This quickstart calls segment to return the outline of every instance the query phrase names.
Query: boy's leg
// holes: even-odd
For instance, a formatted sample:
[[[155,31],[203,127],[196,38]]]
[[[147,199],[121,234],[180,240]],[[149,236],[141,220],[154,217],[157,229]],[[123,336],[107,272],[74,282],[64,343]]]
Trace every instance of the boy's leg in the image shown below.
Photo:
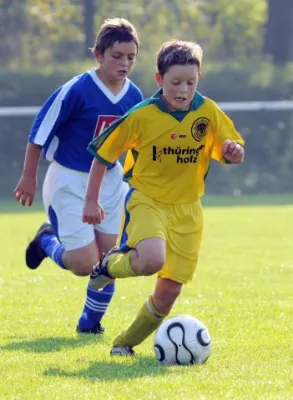
[[[106,219],[100,224],[95,227],[95,236],[98,249],[100,254],[106,254],[116,245],[117,237],[119,232],[122,216],[125,198],[129,189],[129,185],[122,181],[123,173],[121,165],[117,164],[115,167],[107,171],[105,175],[102,183],[100,201],[105,211]],[[91,328],[100,323],[110,303],[115,291],[115,280],[111,280],[102,290],[97,290],[88,284],[85,302],[81,317],[79,319],[77,327],[77,332],[88,333],[97,333]]]
[[[122,332],[114,341],[112,352],[113,355],[125,355],[128,350],[140,343],[154,331],[159,326],[162,321],[164,316],[168,314],[181,290],[182,284],[186,283],[192,279],[196,266],[202,233],[202,211],[200,202],[193,204],[171,206],[168,211],[168,218],[172,223],[172,230],[166,230],[167,242],[167,261],[158,273],[159,276],[154,294],[152,297],[152,303],[148,302],[143,306],[134,322],[130,326],[127,330]]]
[[[92,289],[88,283],[85,302],[83,310],[78,322],[77,328],[77,332],[82,333],[86,333],[93,334],[97,333],[95,328],[101,321],[106,312],[107,309],[115,292],[115,280],[111,280],[102,290],[97,290],[93,288]],[[111,248],[115,246],[117,235],[105,234],[99,231],[95,231],[96,237],[96,242],[101,253],[108,252]]]
[[[181,290],[182,284],[168,279],[158,278],[154,293],[146,302],[139,311],[137,316],[128,329],[120,333],[115,339],[113,343],[113,347],[111,353],[113,355],[132,355],[133,353],[132,348],[140,344],[148,337],[159,327],[163,320],[169,313],[173,305]]]
[[[34,269],[38,268],[42,261],[47,257],[51,258],[57,265],[63,269],[67,269],[78,276],[87,276],[91,273],[93,265],[95,265],[98,259],[98,252],[94,237],[94,232],[91,226],[82,223],[80,215],[74,204],[76,200],[81,203],[81,201],[71,196],[68,207],[57,207],[56,211],[50,204],[48,212],[50,223],[46,222],[42,224],[33,240],[29,244],[26,250],[26,263],[29,268]]]
[[[121,253],[117,248],[112,249],[98,265],[93,270],[90,279],[89,286],[92,288],[99,289],[105,286],[110,280],[118,278],[123,278],[141,276],[149,276],[158,272],[164,265],[166,258],[166,244],[164,239],[157,237],[150,237],[139,242],[135,248],[125,253]]]
[[[157,203],[131,188],[126,197],[124,218],[122,222],[122,227],[120,235],[117,242],[117,249],[113,252],[109,253],[93,270],[90,281],[90,287],[98,289],[102,287],[111,279],[116,278],[123,278],[142,275],[152,275],[161,269],[165,262],[166,258],[165,229],[166,223],[164,213],[164,207],[160,207]]]
[[[76,330],[78,333],[93,334],[98,334],[105,330],[101,327],[101,321],[107,310],[115,291],[115,286],[114,282],[108,284],[101,290],[97,290],[91,289],[88,285],[85,303],[82,313],[81,317],[79,319],[78,324]]]
[[[95,241],[93,241],[82,248],[67,250],[65,248],[53,231],[53,229],[50,224],[45,223],[39,231],[39,237],[34,239],[29,246],[26,253],[27,263],[30,256],[33,262],[41,251],[43,255],[42,257],[50,257],[56,264],[65,269],[68,269],[77,275],[81,276],[85,276],[90,274],[92,267],[98,261],[98,253]],[[101,319],[105,313],[112,297],[114,292],[114,284],[109,285],[103,290],[94,293],[92,302],[93,308],[98,308],[97,313],[95,310],[93,319],[91,313],[88,313],[86,323],[77,330],[83,333],[83,331],[98,334],[103,333],[104,330],[100,323]],[[87,228],[91,228],[88,224]]]
[[[86,276],[90,274],[99,257],[93,228],[87,224],[82,223],[81,215],[82,216],[84,188],[86,187],[87,175],[66,169],[54,162],[49,168],[43,187],[43,201],[51,222],[51,224],[45,223],[45,228],[41,229],[29,246],[27,250],[27,258],[34,261],[39,253],[38,266],[44,258],[48,256],[60,266],[70,270],[75,274],[81,276]],[[99,317],[90,322],[90,327],[93,333],[102,333],[103,329],[100,324],[100,320],[106,311],[108,305],[114,291],[113,284],[104,290],[106,292],[100,291],[95,296],[96,303],[103,304]]]
[[[63,269],[67,269],[63,261],[62,257],[65,250],[64,247],[56,236],[50,223],[45,221],[40,227],[37,232],[34,238],[30,242],[26,249],[25,255],[26,265],[31,269],[37,269],[45,258],[49,256],[55,263]]]
[[[112,250],[97,267],[93,269],[90,280],[88,293],[93,296],[95,292],[102,288],[114,278],[119,276],[120,277],[134,276],[140,274],[151,275],[160,270],[165,262],[166,253],[164,237],[164,226],[157,210],[151,206],[138,203],[131,212],[131,218],[129,218],[130,212],[127,206],[133,191],[129,191],[126,197],[125,217],[122,223],[123,228],[119,243],[122,250],[134,248],[137,245],[135,250],[131,250],[124,254],[118,253]],[[103,266],[107,267],[107,260],[110,260],[109,267],[113,260],[113,276],[101,274],[101,270]],[[143,224],[141,217],[146,218],[147,223]],[[133,260],[130,259],[130,253],[132,254]],[[139,225],[137,230],[137,221]],[[128,237],[132,239],[127,240]]]
[[[66,168],[55,162],[49,166],[43,185],[43,202],[51,224],[46,223],[42,225],[35,237],[30,243],[26,251],[26,259],[28,267],[33,269],[37,268],[45,257],[50,257],[56,264],[62,268],[71,270],[74,274],[82,276],[89,275],[93,265],[98,261],[98,254],[95,242],[94,231],[92,227],[83,223],[81,218],[84,202],[84,195],[87,182],[87,174],[76,171]]]
[[[170,279],[185,284],[189,282],[193,279],[194,274],[197,264],[199,251],[201,243],[203,227],[203,216],[201,203],[199,202],[188,204],[180,204],[173,206],[174,210],[171,209],[170,219],[172,220],[172,230],[167,230],[167,261],[162,269],[158,273],[159,277]]]

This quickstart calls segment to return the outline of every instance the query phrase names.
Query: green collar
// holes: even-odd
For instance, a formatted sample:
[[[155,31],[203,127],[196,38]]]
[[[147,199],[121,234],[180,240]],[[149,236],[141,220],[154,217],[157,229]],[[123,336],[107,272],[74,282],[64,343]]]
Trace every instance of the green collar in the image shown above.
[[[184,115],[185,116],[189,111],[193,111],[198,109],[204,102],[204,97],[197,91],[196,91],[193,99],[190,105],[190,107],[188,111],[169,111],[169,110],[166,104],[162,101],[160,97],[163,93],[163,89],[161,87],[152,97],[152,98],[154,102],[161,111],[168,113],[172,115]]]

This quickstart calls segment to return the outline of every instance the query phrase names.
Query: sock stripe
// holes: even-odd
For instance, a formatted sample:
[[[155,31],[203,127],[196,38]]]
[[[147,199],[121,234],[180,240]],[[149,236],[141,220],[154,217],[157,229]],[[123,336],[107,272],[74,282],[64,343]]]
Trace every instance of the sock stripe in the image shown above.
[[[94,299],[90,297],[87,297],[91,300],[90,301],[96,304],[106,304],[104,305],[108,304],[110,298],[111,300],[112,296],[112,295],[110,296],[100,296],[104,298],[100,300],[98,300]]]
[[[58,239],[55,235],[51,233],[47,233],[47,234],[42,235],[40,239],[41,246],[44,252],[59,266],[63,269],[67,269],[63,261],[62,256],[65,250],[64,246],[60,243]]]
[[[103,307],[107,307],[108,303],[109,304],[108,302],[100,301],[96,301],[92,299],[91,300],[88,296],[88,299],[92,305],[97,306]]]
[[[159,319],[163,319],[165,316],[166,315],[160,314],[158,314],[157,311],[152,303],[151,299],[148,299],[146,302],[146,306],[150,314]]]
[[[98,305],[92,304],[91,302],[87,301],[86,300],[86,304],[89,308],[94,309],[101,311],[106,311],[107,307],[108,306],[104,306],[102,307]]]
[[[86,303],[92,306],[93,307],[98,307],[102,309],[104,309],[102,308],[106,309],[108,305],[108,303],[103,303],[94,301],[91,299],[87,298]]]
[[[93,311],[102,312],[100,313],[105,313],[107,309],[107,307],[105,308],[95,307],[91,306],[87,301],[86,304],[87,308]]]
[[[51,257],[54,261],[55,259],[56,253],[59,249],[60,247],[60,243],[58,243],[52,248],[51,252],[52,250]]]
[[[95,327],[101,320],[106,312],[115,290],[115,284],[109,284],[102,290],[96,290],[88,286],[87,291],[87,295],[83,311],[78,324],[79,328],[83,328],[87,329]]]

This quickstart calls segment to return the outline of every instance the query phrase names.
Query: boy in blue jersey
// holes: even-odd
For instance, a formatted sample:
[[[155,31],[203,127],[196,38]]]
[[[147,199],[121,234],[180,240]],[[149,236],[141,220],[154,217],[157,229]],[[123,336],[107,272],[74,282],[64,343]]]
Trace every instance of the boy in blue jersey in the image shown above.
[[[117,248],[109,252],[92,271],[91,278],[91,286],[97,289],[105,286],[111,279],[144,276],[157,274],[157,281],[153,293],[142,306],[132,324],[115,338],[111,352],[112,355],[134,355],[133,348],[143,342],[150,334],[156,330],[171,310],[184,285],[192,280],[197,263],[201,241],[203,225],[201,198],[204,194],[205,178],[212,158],[220,162],[238,164],[242,163],[244,156],[243,140],[228,117],[211,99],[203,96],[196,90],[200,74],[202,59],[202,51],[200,46],[191,42],[172,41],[163,44],[158,52],[156,80],[160,88],[153,96],[138,105],[110,127],[90,144],[89,150],[96,158],[93,162],[90,173],[82,221],[92,224],[103,222],[103,213],[98,201],[103,175],[107,167],[124,151],[128,151],[124,166],[125,176],[131,187],[125,199],[125,213]]]
[[[92,52],[99,64],[97,68],[75,77],[56,90],[43,106],[36,118],[32,127],[26,151],[23,172],[14,192],[16,199],[23,205],[32,206],[37,185],[37,172],[40,155],[42,150],[50,163],[43,185],[43,200],[50,222],[43,223],[26,250],[26,264],[31,269],[37,269],[45,257],[49,257],[63,269],[67,269],[79,276],[85,276],[90,274],[101,253],[108,252],[115,244],[119,229],[124,200],[129,185],[122,181],[122,168],[119,162],[115,161],[108,168],[104,178],[101,194],[101,202],[105,218],[103,223],[92,227],[82,222],[82,213],[89,170],[92,162],[92,157],[86,150],[88,143],[97,136],[114,121],[142,100],[142,93],[127,77],[131,72],[135,62],[139,45],[138,35],[133,25],[123,18],[107,19],[100,29]],[[90,333],[103,333],[100,322],[114,293],[114,280],[101,291],[88,287],[86,303],[77,327],[77,332]]]

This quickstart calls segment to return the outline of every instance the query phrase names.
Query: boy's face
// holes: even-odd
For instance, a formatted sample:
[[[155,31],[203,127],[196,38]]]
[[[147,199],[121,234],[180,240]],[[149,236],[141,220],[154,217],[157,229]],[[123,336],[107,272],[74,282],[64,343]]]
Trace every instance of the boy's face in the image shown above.
[[[131,72],[133,68],[136,58],[137,52],[137,46],[133,41],[129,42],[120,42],[116,41],[111,48],[106,49],[103,55],[100,55],[96,48],[94,51],[95,56],[100,65],[100,68],[110,81],[118,82],[124,80]]]
[[[170,111],[189,110],[190,104],[194,96],[197,86],[199,78],[199,73],[198,66],[194,65],[174,65],[169,68],[166,73],[162,76],[158,73],[156,73],[156,78],[157,84],[163,88],[163,96],[167,103]]]

